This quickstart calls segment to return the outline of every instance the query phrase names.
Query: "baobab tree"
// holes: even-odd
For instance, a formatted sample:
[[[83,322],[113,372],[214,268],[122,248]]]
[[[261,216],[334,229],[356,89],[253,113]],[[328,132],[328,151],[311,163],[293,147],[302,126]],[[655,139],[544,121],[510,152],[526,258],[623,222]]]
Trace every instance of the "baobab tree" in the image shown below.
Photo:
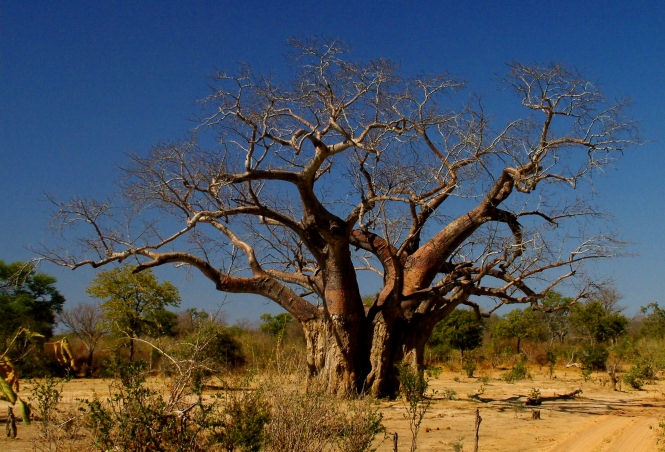
[[[59,204],[59,215],[68,226],[79,221],[89,226],[90,235],[77,235],[86,255],[51,250],[44,255],[61,265],[98,267],[135,258],[135,272],[167,264],[188,265],[201,271],[221,292],[258,294],[274,301],[296,318],[306,335],[309,375],[322,379],[333,394],[366,391],[379,396],[393,395],[397,388],[395,365],[402,361],[421,365],[424,346],[435,324],[463,304],[484,315],[507,303],[527,303],[538,309],[545,293],[565,281],[579,280],[574,302],[586,296],[580,269],[584,261],[614,255],[614,242],[585,220],[596,215],[577,194],[591,176],[636,139],[633,126],[622,117],[622,104],[608,103],[592,83],[560,65],[538,66],[511,64],[505,82],[517,100],[500,113],[519,112],[500,127],[488,119],[479,101],[456,101],[463,84],[447,76],[407,76],[387,60],[353,63],[339,43],[295,43],[297,74],[290,80],[262,77],[243,66],[236,75],[219,73],[199,125],[187,140],[157,145],[145,156],[133,156],[121,192],[112,203],[76,199]],[[378,272],[384,284],[370,305],[365,307],[361,293],[362,272]],[[120,223],[126,216],[138,217],[143,228]]]

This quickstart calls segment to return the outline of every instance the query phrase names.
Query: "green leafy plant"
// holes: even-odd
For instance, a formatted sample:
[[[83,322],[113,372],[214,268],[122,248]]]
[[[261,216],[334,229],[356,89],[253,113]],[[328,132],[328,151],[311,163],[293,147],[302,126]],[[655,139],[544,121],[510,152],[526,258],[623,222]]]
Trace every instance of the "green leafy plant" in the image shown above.
[[[628,384],[634,389],[641,390],[646,381],[655,378],[655,370],[653,365],[650,361],[642,359],[637,364],[624,374],[623,381]]]
[[[165,309],[170,306],[177,307],[181,300],[178,289],[169,282],[159,283],[157,279],[149,269],[136,273],[131,265],[124,266],[99,273],[92,281],[87,290],[88,294],[104,301],[101,305],[108,328],[116,335],[128,338],[129,361],[133,361],[135,350],[135,341],[137,337],[144,335],[155,337],[171,333],[174,329],[177,321],[175,314]]]
[[[505,381],[509,382],[513,382],[517,381],[522,380],[529,377],[528,370],[526,364],[526,360],[523,358],[516,363],[511,370],[503,374],[502,377]]]
[[[36,416],[38,420],[39,432],[38,438],[34,445],[36,450],[55,451],[62,450],[66,441],[77,438],[78,422],[78,416],[72,413],[63,412],[58,408],[61,403],[64,383],[69,382],[69,377],[63,379],[50,377],[32,381],[32,387],[30,391],[30,399],[33,405]]]
[[[366,399],[352,404],[349,408],[347,414],[341,418],[341,428],[337,442],[337,446],[340,452],[372,452],[376,449],[371,448],[373,442],[376,436],[385,432],[385,428],[382,424],[383,415],[379,412],[378,407],[373,405],[371,400]]]
[[[554,373],[554,368],[557,360],[557,356],[554,350],[550,349],[548,349],[546,353],[546,360],[548,365],[549,373],[550,378],[552,378]]]
[[[433,378],[437,378],[442,372],[444,370],[440,367],[428,367],[425,371],[428,377]]]
[[[581,372],[581,374],[585,382],[588,382],[591,378],[592,372],[593,372],[592,368],[583,368]]]
[[[459,438],[456,442],[450,444],[454,452],[463,452],[464,449],[463,444],[463,438]]]
[[[463,360],[462,367],[463,369],[466,373],[467,377],[472,378],[477,367],[477,365],[474,359],[466,358]]]
[[[428,385],[426,380],[422,371],[415,371],[412,367],[402,364],[398,368],[398,378],[400,385],[400,393],[405,404],[406,411],[405,416],[409,422],[410,431],[412,436],[410,451],[415,451],[417,447],[417,438],[419,430],[425,415],[431,405],[431,401],[425,395]]]
[[[443,393],[443,395],[444,399],[449,400],[457,400],[457,392],[451,389],[446,389]]]
[[[532,388],[529,392],[528,397],[527,395],[528,403],[526,404],[535,405],[540,405],[541,403],[541,393],[540,389],[536,388]]]
[[[265,426],[270,419],[270,413],[262,391],[246,392],[239,396],[233,396],[223,411],[224,418],[223,428],[218,430],[217,437],[219,441],[229,452],[238,448],[245,452],[257,452],[262,449],[265,439]]]
[[[585,369],[598,370],[606,370],[606,362],[609,356],[609,350],[602,344],[588,345],[581,350],[580,361]]]
[[[182,450],[201,451],[208,450],[213,439],[218,439],[220,434],[214,434],[224,427],[223,418],[216,413],[215,404],[204,404],[199,389],[194,393],[196,399],[193,403],[178,399],[165,398],[160,392],[149,387],[145,380],[145,362],[138,360],[118,370],[118,381],[113,385],[110,399],[103,401],[97,398],[82,401],[83,409],[86,414],[85,426],[91,434],[92,446],[101,451],[112,450],[126,450],[139,451]]]

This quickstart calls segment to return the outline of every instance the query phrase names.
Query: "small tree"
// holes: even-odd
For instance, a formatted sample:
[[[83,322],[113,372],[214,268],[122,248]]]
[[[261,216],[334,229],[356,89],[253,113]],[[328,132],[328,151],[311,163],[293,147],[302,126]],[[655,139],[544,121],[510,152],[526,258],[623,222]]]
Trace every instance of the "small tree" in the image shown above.
[[[645,317],[639,332],[641,336],[658,338],[662,339],[665,335],[665,309],[661,308],[658,303],[653,302],[645,306],[641,307],[641,311],[645,316]]]
[[[134,357],[134,338],[144,334],[159,336],[170,330],[175,323],[175,317],[166,315],[166,306],[178,306],[180,302],[180,296],[177,288],[168,282],[159,283],[151,271],[144,271],[140,273],[133,272],[131,266],[125,266],[99,273],[93,280],[86,292],[105,301],[101,305],[108,326],[114,333],[129,335],[129,358],[131,362]],[[171,319],[168,325],[164,325],[164,319]]]
[[[570,317],[571,323],[574,328],[581,337],[587,340],[592,344],[609,342],[615,343],[617,339],[626,332],[626,328],[628,324],[628,319],[619,312],[610,312],[601,301],[594,299],[582,304],[579,304],[573,307]]]
[[[516,339],[516,353],[521,353],[521,344],[523,340],[543,340],[545,336],[545,330],[540,319],[540,313],[535,311],[530,307],[523,310],[516,309],[508,313],[493,325],[493,334],[504,339]]]
[[[0,320],[0,348],[6,352],[2,355],[7,357],[24,377],[48,374],[54,370],[54,360],[41,352],[43,342],[52,337],[56,316],[62,309],[65,299],[55,287],[56,278],[36,271],[35,266],[28,262],[17,262],[6,264],[0,260],[0,309],[2,313]],[[30,334],[21,334],[22,330]]]
[[[542,306],[548,311],[541,314],[541,319],[545,326],[549,337],[550,347],[555,341],[562,344],[570,332],[570,307],[575,301],[571,298],[562,296],[559,292],[549,291],[542,302]]]
[[[428,342],[432,346],[448,345],[453,348],[461,351],[463,358],[466,350],[472,350],[478,347],[482,344],[483,323],[472,311],[460,309],[456,309],[447,317],[436,325]]]
[[[104,314],[98,305],[80,303],[75,307],[71,309],[63,310],[59,317],[60,322],[68,328],[83,344],[86,348],[87,354],[86,362],[87,366],[86,371],[86,376],[90,376],[92,369],[94,352],[102,338],[109,332],[107,325],[104,322]]]
[[[260,330],[265,333],[270,334],[274,336],[281,337],[283,336],[289,324],[293,322],[293,318],[290,314],[286,313],[281,313],[274,316],[267,313],[260,316],[261,319],[264,323],[261,325]]]
[[[15,333],[23,328],[47,338],[52,337],[56,316],[62,309],[65,299],[55,287],[56,278],[42,273],[37,273],[33,265],[26,262],[17,262],[6,264],[0,260],[0,309],[3,314],[0,320],[0,339],[3,343],[3,349],[7,348]],[[25,347],[18,347],[14,344],[18,352],[25,352]]]

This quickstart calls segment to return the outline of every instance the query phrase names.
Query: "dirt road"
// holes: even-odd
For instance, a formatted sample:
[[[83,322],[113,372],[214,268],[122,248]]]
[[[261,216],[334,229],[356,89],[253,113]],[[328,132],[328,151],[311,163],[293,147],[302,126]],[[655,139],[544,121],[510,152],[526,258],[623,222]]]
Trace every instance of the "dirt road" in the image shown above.
[[[658,450],[657,439],[654,429],[658,427],[658,418],[646,416],[625,417],[614,415],[604,415],[594,419],[579,430],[575,431],[566,440],[552,448],[550,452],[653,452]]]

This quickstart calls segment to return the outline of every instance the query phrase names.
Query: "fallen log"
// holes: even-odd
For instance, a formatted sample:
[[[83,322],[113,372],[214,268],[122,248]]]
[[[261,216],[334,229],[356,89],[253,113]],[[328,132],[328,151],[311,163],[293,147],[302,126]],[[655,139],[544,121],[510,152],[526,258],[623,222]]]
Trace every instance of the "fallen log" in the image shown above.
[[[566,400],[572,399],[583,392],[581,389],[577,389],[571,392],[559,395],[555,394],[554,396],[539,396],[535,398],[527,397],[526,404],[528,406],[536,406],[541,405],[543,401]]]
[[[536,406],[541,405],[543,401],[566,400],[572,399],[582,393],[582,389],[577,389],[571,392],[563,394],[556,394],[552,396],[546,396],[530,397],[526,395],[517,395],[502,399],[486,397],[481,396],[481,393],[469,394],[468,397],[472,400],[483,403],[500,402],[515,402],[522,398],[526,399],[525,405],[530,406]]]

